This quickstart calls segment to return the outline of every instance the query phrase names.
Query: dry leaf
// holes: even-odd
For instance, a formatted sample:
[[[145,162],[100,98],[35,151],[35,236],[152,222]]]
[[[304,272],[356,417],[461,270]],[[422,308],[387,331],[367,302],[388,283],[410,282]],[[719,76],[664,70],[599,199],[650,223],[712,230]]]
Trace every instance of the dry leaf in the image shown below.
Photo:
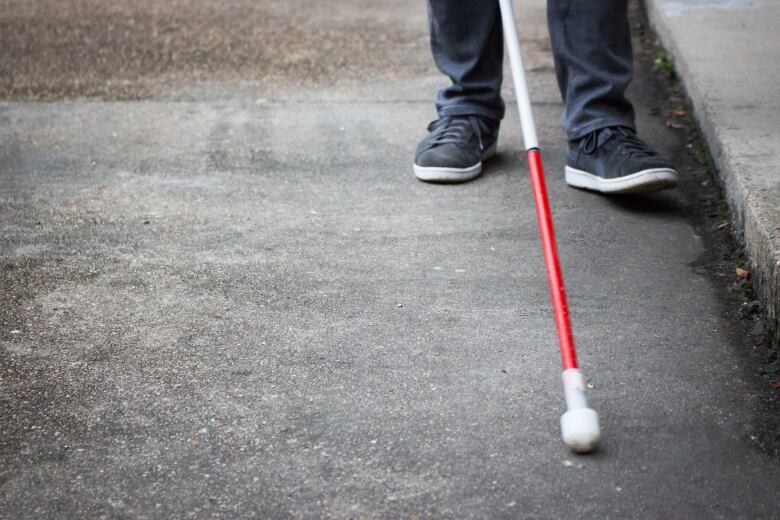
[[[779,389],[780,389],[780,380],[777,381],[776,381],[772,384],[772,388],[776,390]]]
[[[671,120],[667,120],[665,125],[669,128],[676,129],[680,129],[685,128],[684,125],[675,122]]]
[[[715,231],[724,229],[725,228],[728,226],[728,222],[726,221],[724,221],[714,228]]]
[[[672,111],[672,114],[678,117],[683,117],[688,115],[688,113],[686,110],[682,109],[676,109]]]
[[[749,271],[739,267],[738,266],[735,270],[736,274],[741,278],[747,278],[749,275]]]

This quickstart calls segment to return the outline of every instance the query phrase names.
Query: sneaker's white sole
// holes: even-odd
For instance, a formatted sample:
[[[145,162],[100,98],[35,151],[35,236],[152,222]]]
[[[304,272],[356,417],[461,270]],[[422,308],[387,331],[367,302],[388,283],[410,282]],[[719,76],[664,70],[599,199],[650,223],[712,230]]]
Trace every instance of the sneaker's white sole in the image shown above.
[[[469,181],[479,176],[482,171],[482,163],[495,155],[497,146],[494,144],[482,154],[481,160],[474,165],[464,168],[424,167],[414,164],[414,174],[420,180],[428,182],[451,183],[457,183]]]
[[[635,193],[644,193],[673,188],[678,185],[678,174],[675,170],[668,168],[657,168],[644,170],[624,177],[609,179],[605,179],[581,170],[566,166],[565,171],[565,179],[567,184],[573,187],[612,194]]]

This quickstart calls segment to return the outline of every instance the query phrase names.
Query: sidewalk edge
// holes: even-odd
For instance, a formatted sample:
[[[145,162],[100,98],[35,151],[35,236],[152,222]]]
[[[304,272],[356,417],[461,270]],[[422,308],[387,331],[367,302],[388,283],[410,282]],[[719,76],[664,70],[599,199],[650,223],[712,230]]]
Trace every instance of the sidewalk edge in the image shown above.
[[[672,57],[678,78],[691,102],[695,118],[700,128],[715,175],[718,180],[731,215],[735,237],[746,251],[750,264],[751,278],[757,295],[765,310],[768,335],[774,346],[780,349],[780,322],[778,314],[780,310],[780,248],[774,247],[780,240],[773,237],[772,223],[763,221],[750,197],[741,167],[725,151],[727,146],[722,140],[710,114],[710,109],[699,87],[693,79],[685,55],[680,51],[673,33],[667,25],[656,0],[643,0],[651,26],[659,40]]]

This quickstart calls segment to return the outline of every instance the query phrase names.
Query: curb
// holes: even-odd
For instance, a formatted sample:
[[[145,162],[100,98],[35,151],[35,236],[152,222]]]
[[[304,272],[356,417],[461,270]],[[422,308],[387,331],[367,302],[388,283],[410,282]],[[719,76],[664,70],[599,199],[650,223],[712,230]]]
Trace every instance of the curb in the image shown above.
[[[750,264],[751,277],[757,296],[766,310],[767,332],[774,346],[780,348],[780,217],[780,190],[775,189],[780,178],[780,162],[773,162],[770,151],[769,158],[759,159],[746,152],[749,147],[739,144],[739,132],[730,127],[729,110],[733,110],[739,96],[731,99],[719,92],[710,80],[720,74],[725,82],[732,80],[734,76],[749,78],[733,68],[732,56],[724,55],[720,66],[709,61],[698,61],[721,42],[712,42],[712,47],[707,48],[707,38],[692,44],[689,36],[700,29],[688,16],[684,24],[686,34],[681,38],[682,27],[670,13],[685,3],[666,0],[644,0],[650,23],[661,43],[672,57],[678,77],[692,103],[694,115],[709,153],[715,175],[718,179],[733,220],[733,230],[739,243],[745,248]],[[780,143],[780,119],[764,135]],[[772,78],[753,77],[754,85],[774,84]],[[746,33],[751,29],[744,26],[731,29],[732,33]],[[699,14],[706,10],[716,14],[715,7],[699,7]],[[717,29],[701,29],[705,36],[717,33]],[[750,133],[750,112],[740,124],[746,123]],[[715,16],[730,16],[725,8]],[[721,37],[728,39],[730,34],[725,30]],[[699,47],[706,49],[699,54],[695,52]]]

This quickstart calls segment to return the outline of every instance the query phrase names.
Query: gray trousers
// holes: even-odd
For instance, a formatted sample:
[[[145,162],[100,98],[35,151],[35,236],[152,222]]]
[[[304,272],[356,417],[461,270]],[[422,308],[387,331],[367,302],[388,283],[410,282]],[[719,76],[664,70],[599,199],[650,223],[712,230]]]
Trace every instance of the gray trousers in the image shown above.
[[[624,93],[632,78],[633,66],[630,32],[627,17],[627,0],[548,0],[547,7],[548,22],[557,78],[565,108],[561,119],[569,139],[577,139],[596,129],[619,125],[634,128],[634,110]],[[505,108],[500,92],[502,80],[503,37],[498,0],[428,0],[431,46],[437,68],[451,79],[452,84],[438,92],[436,105],[439,116],[477,114],[499,120],[503,117]]]

